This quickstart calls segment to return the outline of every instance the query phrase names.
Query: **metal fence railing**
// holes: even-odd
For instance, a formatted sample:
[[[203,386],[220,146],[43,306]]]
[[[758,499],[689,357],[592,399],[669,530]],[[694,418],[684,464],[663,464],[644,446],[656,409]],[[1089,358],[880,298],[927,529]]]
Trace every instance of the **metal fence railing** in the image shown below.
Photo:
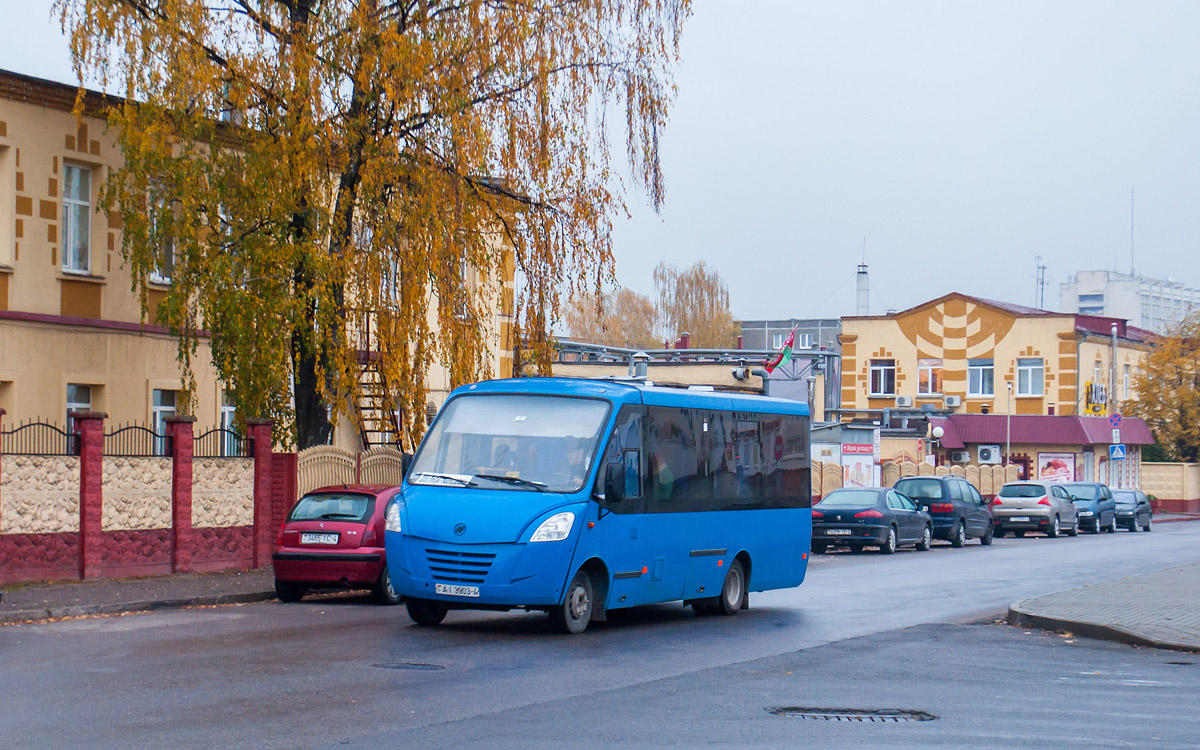
[[[234,431],[223,428],[214,428],[196,436],[195,441],[193,455],[198,458],[244,458],[253,456],[252,441],[248,438]]]
[[[170,435],[160,434],[146,426],[135,424],[118,425],[113,431],[104,433],[104,455],[109,456],[140,457],[168,456],[172,455],[172,441]]]
[[[29,421],[18,425],[10,430],[0,431],[0,453],[8,455],[46,455],[69,456],[78,455],[78,436],[70,431],[59,427],[55,423]]]

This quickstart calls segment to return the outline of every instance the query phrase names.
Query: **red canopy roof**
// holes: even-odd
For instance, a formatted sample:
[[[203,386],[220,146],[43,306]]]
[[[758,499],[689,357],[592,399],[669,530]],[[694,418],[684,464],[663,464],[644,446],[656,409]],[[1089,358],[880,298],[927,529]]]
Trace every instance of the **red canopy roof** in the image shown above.
[[[1011,420],[1011,442],[1019,444],[1080,445],[1108,444],[1112,442],[1112,429],[1107,417],[1096,417],[1032,415],[1012,415]],[[930,418],[931,427],[942,426],[944,433],[940,440],[942,447],[950,449],[962,449],[968,445],[1005,443],[1009,436],[1007,432],[1008,416],[1001,414],[957,414],[947,417]],[[1138,445],[1153,444],[1154,440],[1145,422],[1139,418],[1125,417],[1120,426],[1122,443]]]

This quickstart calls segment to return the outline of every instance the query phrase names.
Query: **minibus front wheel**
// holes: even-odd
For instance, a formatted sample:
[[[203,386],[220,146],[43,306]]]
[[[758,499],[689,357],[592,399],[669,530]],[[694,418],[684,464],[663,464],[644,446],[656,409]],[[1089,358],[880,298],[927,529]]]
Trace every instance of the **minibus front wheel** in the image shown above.
[[[406,608],[411,619],[420,626],[436,626],[442,622],[448,611],[448,606],[440,602],[409,597],[405,599]]]
[[[578,634],[583,632],[591,621],[594,605],[594,590],[590,575],[581,568],[575,575],[567,588],[563,601],[549,611],[551,621],[557,631],[567,634]]]

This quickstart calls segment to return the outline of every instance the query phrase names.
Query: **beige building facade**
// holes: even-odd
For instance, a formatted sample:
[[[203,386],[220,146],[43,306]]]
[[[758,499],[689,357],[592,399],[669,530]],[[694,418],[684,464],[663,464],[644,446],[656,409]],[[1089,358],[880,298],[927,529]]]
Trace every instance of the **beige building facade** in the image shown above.
[[[0,70],[0,407],[6,411],[5,428],[31,419],[65,424],[69,410],[84,409],[107,412],[111,421],[156,424],[186,407],[202,427],[230,426],[235,416],[213,366],[207,342],[202,340],[193,362],[196,390],[184,395],[176,339],[162,327],[144,324],[130,271],[122,264],[120,216],[100,204],[100,190],[111,171],[123,165],[115,134],[108,130],[102,112],[115,101],[95,92],[86,92],[83,118],[74,116],[77,87]],[[495,312],[486,325],[493,377],[512,375],[514,266],[510,252],[500,279],[481,279],[481,293]],[[335,429],[335,445],[351,450],[362,449],[365,434],[361,403],[353,406]],[[430,406],[437,409],[449,391],[449,375],[438,365],[429,374]],[[171,283],[168,277],[150,279],[148,321]],[[430,318],[437,314],[431,300]]]
[[[1112,395],[1117,403],[1134,397],[1132,380],[1145,355],[1153,346],[1154,334],[1129,326],[1125,320],[1045,311],[953,293],[892,315],[843,317],[841,398],[844,417],[852,416],[855,411],[927,407],[957,413],[1008,413],[1026,415],[1106,415]],[[1115,395],[1110,393],[1113,323],[1117,328]]]

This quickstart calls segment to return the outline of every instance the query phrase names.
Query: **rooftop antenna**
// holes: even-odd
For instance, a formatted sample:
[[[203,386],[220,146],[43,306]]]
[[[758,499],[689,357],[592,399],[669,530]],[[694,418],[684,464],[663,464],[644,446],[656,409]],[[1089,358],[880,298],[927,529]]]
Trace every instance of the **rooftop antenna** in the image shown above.
[[[1036,272],[1036,291],[1035,298],[1036,302],[1035,307],[1038,309],[1044,309],[1044,293],[1046,282],[1045,278],[1046,266],[1042,261],[1042,256],[1035,256]]]
[[[863,316],[869,315],[869,282],[868,267],[865,261],[865,248],[864,253],[863,262],[858,265],[856,277],[857,287],[857,306],[856,315]]]

